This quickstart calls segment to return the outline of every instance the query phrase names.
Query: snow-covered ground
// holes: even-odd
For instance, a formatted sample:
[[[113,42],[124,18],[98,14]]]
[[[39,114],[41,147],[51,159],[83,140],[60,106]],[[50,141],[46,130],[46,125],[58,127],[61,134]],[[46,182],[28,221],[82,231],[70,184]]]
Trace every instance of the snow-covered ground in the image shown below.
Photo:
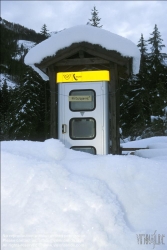
[[[50,139],[43,142],[21,141],[10,141],[2,142],[2,171],[1,175],[2,205],[2,250],[9,250],[14,249],[19,250],[30,249],[51,250],[55,249],[62,250],[78,249],[91,250],[147,250],[152,249],[163,250],[167,249],[167,145],[167,137],[157,137],[125,143],[124,146],[131,147],[149,146],[151,148],[139,154],[141,158],[135,155],[119,156],[108,155],[102,156],[85,153],[68,149],[58,140]]]
[[[0,73],[0,88],[2,88],[4,82],[6,79],[7,86],[10,88],[14,88],[16,84],[15,82],[11,80],[11,76],[7,74],[3,73]]]
[[[23,40],[18,40],[18,47],[20,48],[22,46],[26,49],[30,50],[30,49],[36,45],[36,43],[31,41]]]
[[[18,40],[17,43],[19,49],[16,54],[13,58],[13,59],[18,60],[20,60],[21,56],[24,56],[25,53],[24,49],[25,50],[29,50],[28,51],[36,45],[36,43],[31,41],[23,40]],[[24,50],[23,50],[21,50],[21,46],[23,46],[23,48]]]

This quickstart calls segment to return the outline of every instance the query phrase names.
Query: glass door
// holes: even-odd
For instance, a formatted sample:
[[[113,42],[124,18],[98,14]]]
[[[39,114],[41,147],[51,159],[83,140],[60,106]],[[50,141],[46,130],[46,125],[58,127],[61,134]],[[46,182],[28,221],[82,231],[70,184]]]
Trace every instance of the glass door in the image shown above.
[[[70,119],[69,124],[69,135],[72,140],[78,140],[78,146],[74,146],[70,148],[80,151],[87,152],[92,154],[96,154],[96,149],[92,146],[81,146],[79,142],[81,140],[91,140],[95,138],[96,136],[96,120],[92,117],[86,117],[82,118],[74,117]],[[80,89],[75,89],[69,92],[69,108],[72,112],[81,112],[82,115],[84,111],[85,112],[89,112],[89,115],[91,116],[91,111],[95,110],[96,106],[96,95],[94,90],[90,89],[84,89],[78,90]]]

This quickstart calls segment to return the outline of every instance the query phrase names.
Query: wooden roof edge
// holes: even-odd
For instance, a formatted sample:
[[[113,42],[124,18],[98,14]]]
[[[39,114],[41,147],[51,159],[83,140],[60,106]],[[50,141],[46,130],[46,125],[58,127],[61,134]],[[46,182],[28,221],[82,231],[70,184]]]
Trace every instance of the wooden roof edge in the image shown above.
[[[96,44],[92,44],[87,42],[83,42],[79,43],[74,43],[72,44],[68,47],[61,49],[58,51],[57,51],[55,55],[46,57],[39,63],[35,65],[41,66],[39,67],[45,69],[46,68],[61,61],[61,60],[66,59],[71,56],[82,50],[94,56],[97,56],[102,59],[109,61],[113,61],[121,65],[126,64],[130,57],[122,56],[118,51],[112,50],[108,50],[100,45]],[[111,55],[112,53],[112,57]]]

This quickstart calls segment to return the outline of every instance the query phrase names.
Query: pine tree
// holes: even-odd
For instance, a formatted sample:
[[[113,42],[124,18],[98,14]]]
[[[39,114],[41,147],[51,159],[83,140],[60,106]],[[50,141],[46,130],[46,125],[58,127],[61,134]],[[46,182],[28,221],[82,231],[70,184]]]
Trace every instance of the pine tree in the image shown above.
[[[156,59],[161,62],[162,62],[163,58],[161,51],[163,47],[164,47],[166,46],[162,44],[163,39],[161,39],[161,36],[159,30],[158,32],[158,28],[156,24],[155,25],[153,32],[150,35],[152,36],[148,39],[148,43],[151,44],[151,51],[150,58],[152,58],[152,62],[156,63],[156,61],[153,61]]]
[[[152,36],[148,39],[148,42],[151,46],[151,52],[149,55],[149,71],[150,75],[149,82],[151,109],[151,120],[153,121],[152,125],[152,129],[156,135],[164,135],[166,129],[164,125],[164,115],[163,108],[164,110],[166,106],[167,96],[167,68],[164,63],[164,53],[161,52],[162,48],[166,46],[162,44],[163,40],[159,31],[157,26],[156,24],[153,31],[150,35]],[[165,123],[166,125],[166,120]]]
[[[94,5],[94,7],[91,11],[92,18],[88,20],[91,22],[89,23],[90,22],[86,23],[89,24],[92,26],[100,28],[104,25],[101,25],[99,26],[101,18],[98,17],[98,11]]]
[[[141,135],[145,129],[149,126],[150,115],[149,108],[150,107],[149,102],[149,87],[148,80],[149,76],[148,69],[148,61],[147,44],[144,38],[142,33],[139,41],[137,46],[138,46],[141,53],[140,68],[139,73],[136,75],[132,75],[128,80],[124,80],[123,84],[121,86],[121,91],[122,95],[121,98],[122,102],[121,111],[121,117],[122,127],[123,133],[127,135],[131,134],[132,138],[136,138],[136,137]]]
[[[166,113],[167,99],[167,68],[164,63],[164,55],[161,51],[164,46],[159,32],[156,24],[150,39],[148,41],[151,45],[151,53],[147,53],[147,43],[144,39],[142,34],[138,44],[141,54],[140,71],[136,76],[132,76],[121,85],[121,119],[122,129],[125,135],[130,135],[134,136],[134,140],[139,134],[143,138],[158,135],[165,135],[167,132],[167,117]]]
[[[1,95],[1,112],[4,116],[4,118],[6,113],[7,113],[9,106],[9,93],[7,84],[6,79],[5,79],[2,84]]]
[[[137,101],[138,105],[138,110],[140,118],[140,124],[143,125],[142,128],[145,127],[147,127],[149,124],[150,111],[149,107],[150,107],[149,88],[149,78],[150,76],[148,68],[149,66],[148,56],[147,49],[147,43],[144,39],[143,34],[141,34],[141,37],[139,41],[137,46],[138,46],[141,53],[140,67],[139,74],[137,74],[135,83],[138,89],[138,99]]]
[[[48,32],[46,24],[44,24],[41,29],[40,34],[42,35],[46,38],[50,36]]]
[[[151,78],[151,83],[152,83],[150,87],[156,88],[159,81],[164,81],[164,82],[167,88],[166,81],[166,74],[164,74],[166,70],[164,69],[166,68],[164,65],[164,53],[161,52],[162,48],[166,46],[162,44],[163,39],[162,41],[160,33],[158,30],[157,25],[155,25],[153,33],[151,33],[151,37],[148,40],[148,42],[151,46],[151,52],[149,55],[149,67]]]
[[[141,34],[141,37],[139,41],[137,46],[138,46],[141,53],[140,68],[140,72],[143,72],[147,71],[148,61],[147,45],[146,43],[147,43],[144,39],[143,34]]]
[[[15,88],[15,92],[13,97],[14,101],[11,108],[11,113],[13,114],[11,118],[11,124],[10,135],[12,139],[18,139],[39,140],[43,140],[46,138],[45,133],[46,133],[45,114],[45,92],[44,94],[45,89],[44,82],[38,74],[29,67],[27,65],[27,72],[25,73],[20,86],[19,85]],[[48,119],[48,114],[47,117]]]
[[[6,29],[1,23],[0,25],[1,32],[0,41],[1,53],[1,57],[0,59],[1,63],[0,67],[2,67],[2,65],[7,64],[11,59],[11,58],[15,56],[15,52],[17,51],[18,47],[17,43],[16,34],[11,30]]]
[[[147,99],[145,99],[145,89],[142,84],[140,80],[138,75],[133,75],[128,79],[121,80],[120,89],[121,100],[120,107],[120,120],[121,126],[123,133],[124,136],[128,136],[131,135],[134,139],[138,136],[140,136],[147,125],[149,117],[148,118],[147,109]]]
[[[9,123],[10,118],[9,111],[11,99],[10,91],[7,84],[6,80],[2,80],[2,88],[0,90],[0,124],[1,136],[1,140],[7,140],[9,139],[9,135],[10,121]]]

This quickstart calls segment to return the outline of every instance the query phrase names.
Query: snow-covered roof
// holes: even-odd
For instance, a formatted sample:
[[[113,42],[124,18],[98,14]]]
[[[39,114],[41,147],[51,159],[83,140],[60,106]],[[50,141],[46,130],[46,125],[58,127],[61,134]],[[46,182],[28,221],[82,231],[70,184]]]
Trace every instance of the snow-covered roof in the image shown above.
[[[68,47],[73,43],[88,42],[92,44],[97,44],[108,50],[114,50],[118,52],[123,56],[128,57],[133,57],[133,72],[134,74],[138,73],[139,69],[140,61],[140,52],[137,46],[131,41],[125,38],[118,35],[105,30],[95,27],[87,25],[80,25],[67,29],[66,29],[53,35],[49,38],[32,48],[28,53],[25,58],[25,63],[29,65],[34,65],[35,63],[39,63],[45,58],[49,56],[53,56],[61,49]]]

